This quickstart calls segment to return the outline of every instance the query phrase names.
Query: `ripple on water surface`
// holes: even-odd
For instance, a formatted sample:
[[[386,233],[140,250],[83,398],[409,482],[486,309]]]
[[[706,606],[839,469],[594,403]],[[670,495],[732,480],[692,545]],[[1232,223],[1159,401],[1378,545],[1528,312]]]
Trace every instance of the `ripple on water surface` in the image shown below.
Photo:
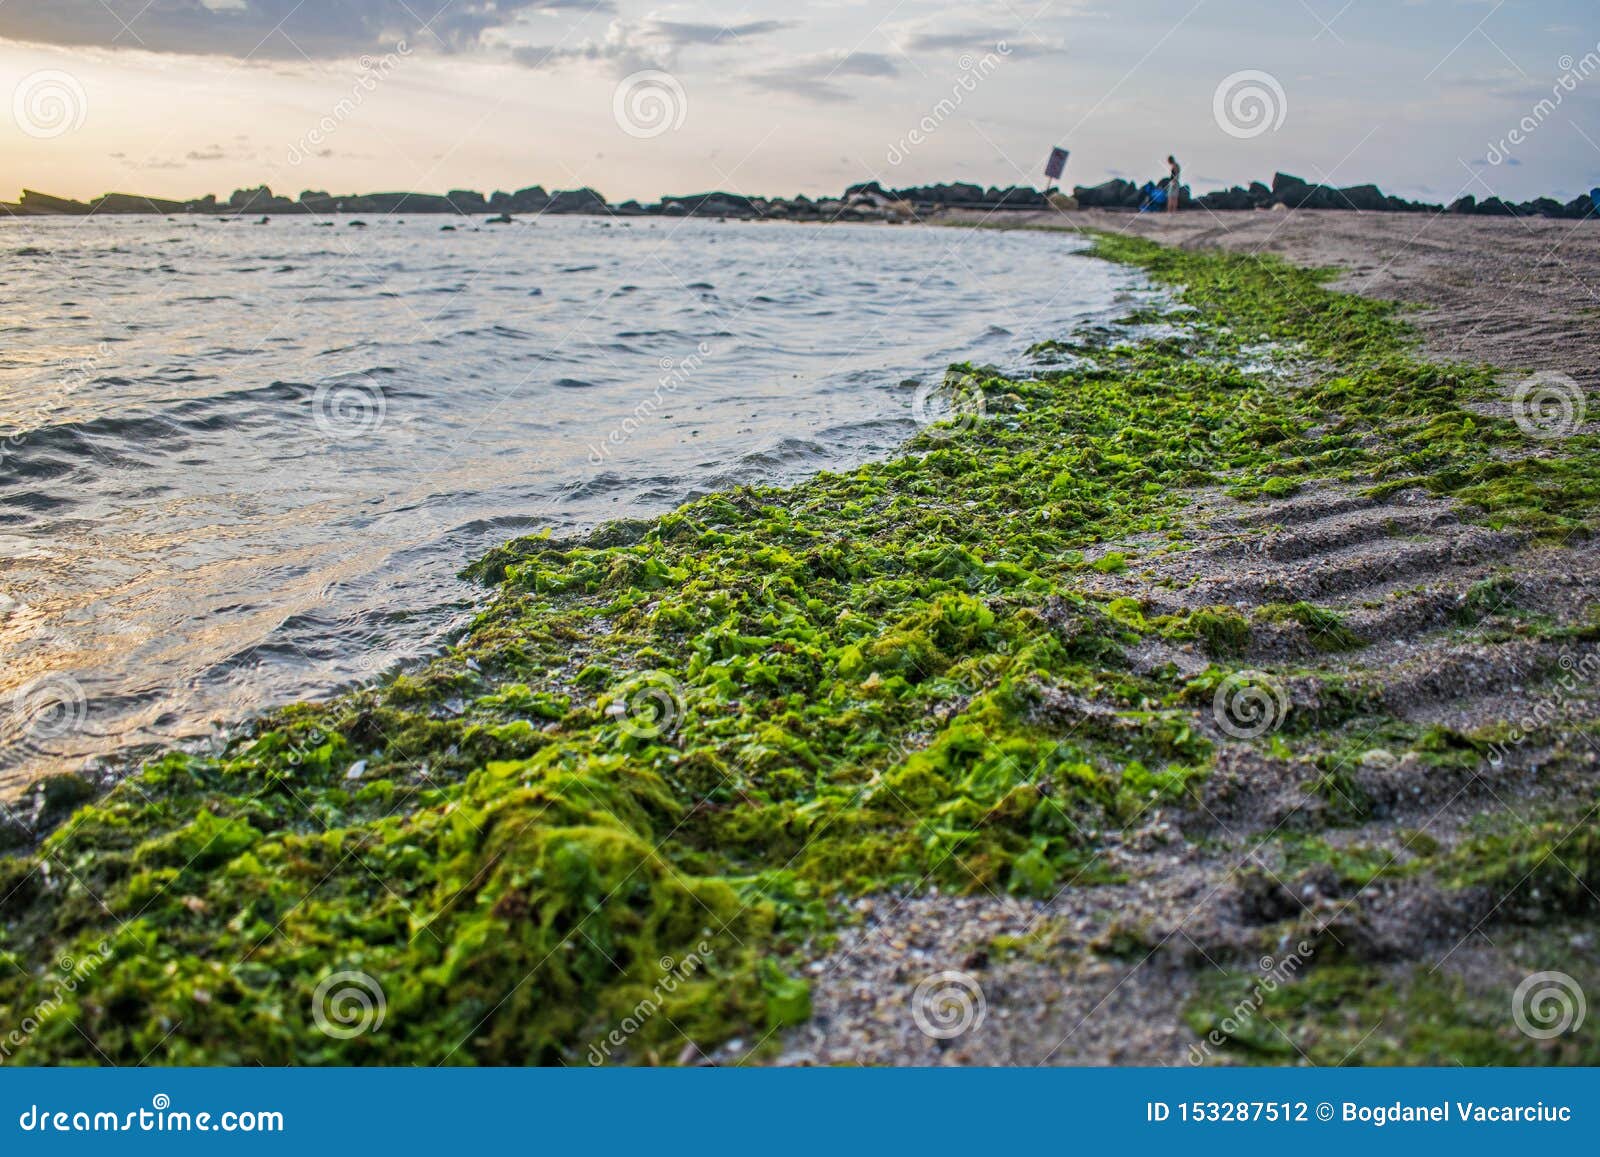
[[[614,228],[590,218],[545,218],[487,231],[373,217],[362,230],[323,231],[311,220],[275,219],[267,229],[148,218],[0,221],[0,277],[29,291],[9,305],[0,360],[0,772],[0,796],[38,774],[136,745],[204,734],[271,704],[323,694],[426,653],[463,622],[478,595],[455,576],[465,561],[506,537],[543,527],[566,533],[610,518],[658,513],[707,488],[760,480],[781,481],[891,453],[914,428],[914,390],[956,360],[1017,363],[1027,343],[1105,322],[1152,293],[1130,272],[1082,257],[1071,236],[873,227],[634,221]]]

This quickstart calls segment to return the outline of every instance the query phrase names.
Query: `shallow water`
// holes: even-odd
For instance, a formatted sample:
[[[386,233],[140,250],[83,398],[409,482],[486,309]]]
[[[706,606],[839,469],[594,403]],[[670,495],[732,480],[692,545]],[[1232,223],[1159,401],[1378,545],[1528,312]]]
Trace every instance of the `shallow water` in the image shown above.
[[[332,224],[277,218],[270,225],[142,218],[0,222],[0,795],[40,774],[139,745],[204,735],[270,705],[324,694],[435,649],[464,619],[480,594],[455,576],[465,562],[500,540],[543,527],[561,533],[616,517],[663,512],[692,495],[736,482],[782,481],[888,454],[939,408],[926,394],[952,360],[1018,365],[1028,344],[1111,318],[1151,295],[1134,273],[1084,257],[1072,236],[884,227],[559,219],[442,231],[440,217]]]

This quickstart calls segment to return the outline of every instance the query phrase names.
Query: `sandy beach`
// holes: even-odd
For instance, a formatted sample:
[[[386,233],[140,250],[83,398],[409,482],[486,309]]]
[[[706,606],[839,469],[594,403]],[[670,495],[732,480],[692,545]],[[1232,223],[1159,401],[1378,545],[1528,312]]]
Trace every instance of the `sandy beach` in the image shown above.
[[[1272,254],[1302,266],[1342,268],[1336,288],[1419,307],[1406,319],[1419,329],[1430,357],[1490,363],[1509,370],[1548,370],[1567,374],[1592,389],[1600,385],[1600,222],[1426,214],[1367,213],[1335,210],[1153,213],[1140,214],[1093,209],[1067,213],[948,213],[935,218],[942,224],[982,224],[987,227],[1090,229],[1137,236],[1181,248]]]

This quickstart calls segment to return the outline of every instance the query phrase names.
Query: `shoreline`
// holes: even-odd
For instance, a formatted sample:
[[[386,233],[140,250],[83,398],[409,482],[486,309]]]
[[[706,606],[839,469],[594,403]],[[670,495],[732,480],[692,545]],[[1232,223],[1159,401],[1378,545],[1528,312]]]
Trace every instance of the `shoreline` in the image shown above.
[[[142,569],[138,599],[101,587],[82,569],[54,580],[24,557],[12,561],[5,584],[12,598],[13,659],[5,699],[26,682],[59,690],[65,733],[26,730],[30,715],[0,716],[0,803],[48,771],[85,771],[125,741],[201,739],[264,708],[332,694],[436,649],[419,641],[456,613],[456,571],[507,537],[543,527],[565,535],[616,517],[664,514],[686,498],[741,481],[794,482],[815,471],[891,454],[934,408],[917,408],[915,390],[939,384],[926,368],[958,357],[1021,363],[1026,342],[988,324],[992,317],[1033,317],[1045,331],[1118,308],[1110,296],[1134,277],[1081,257],[1035,266],[1026,238],[810,228],[758,233],[708,223],[610,228],[567,219],[528,233],[433,234],[427,221],[333,241],[307,222],[227,236],[154,222],[26,227],[28,252],[10,264],[20,277],[38,269],[41,299],[69,295],[64,270],[121,269],[168,250],[182,278],[275,303],[252,311],[225,299],[187,325],[184,304],[152,302],[132,340],[73,361],[63,381],[13,373],[24,394],[37,387],[57,413],[38,423],[19,411],[4,449],[6,491],[25,498],[37,459],[88,453],[79,440],[84,415],[112,415],[91,429],[100,452],[119,454],[125,418],[171,417],[173,425],[126,425],[193,442],[187,471],[149,470],[150,486],[191,486],[246,518],[223,542],[159,501],[137,505],[166,520],[168,548],[145,569],[118,538],[88,548],[102,570]],[[317,293],[317,305],[296,306],[298,285],[340,281],[348,247],[368,266],[421,246],[411,268],[476,266],[484,272],[450,302],[455,315],[479,318],[434,328],[441,345],[335,355],[321,364],[284,364],[291,350],[311,352],[343,344],[310,335],[357,329],[373,315],[347,292]],[[358,508],[330,492],[291,534],[252,514],[258,492],[272,505],[292,505],[298,446],[327,453],[330,490],[369,496]],[[134,376],[99,389],[90,379],[149,357],[200,377],[181,391],[208,399],[200,427]],[[253,315],[294,310],[302,339],[241,361],[207,357]],[[350,439],[318,406],[322,377],[377,366],[383,376],[357,379],[352,401],[388,400]],[[253,457],[232,428],[265,415],[295,437],[277,440],[249,474],[230,468],[233,452]],[[72,553],[90,531],[35,516],[16,526],[27,543]],[[85,504],[113,479],[98,453],[82,460],[81,483],[68,495],[41,481],[41,492]],[[426,294],[427,276],[391,273],[407,296],[374,304],[393,319],[441,300]],[[516,386],[493,429],[450,452],[453,414],[471,422]],[[49,608],[72,598],[120,634],[60,622]],[[193,563],[195,548],[245,564],[231,586]],[[193,332],[200,344],[180,365],[162,357],[159,333]],[[805,269],[842,269],[827,253],[863,270],[863,277],[809,288]],[[298,583],[276,581],[276,545],[294,548],[307,576]],[[810,350],[809,309],[840,310]],[[943,277],[951,250],[964,253],[964,287]],[[67,321],[54,329],[56,344],[71,344],[91,326]],[[173,641],[142,653],[119,643],[153,634]],[[159,294],[183,292],[130,272],[125,282]],[[381,468],[398,452],[420,470],[396,477]],[[673,269],[630,267],[670,250]],[[1086,243],[1063,235],[1044,247],[1064,254]],[[530,350],[557,355],[551,362],[515,364]],[[570,326],[580,325],[602,348],[573,341]],[[503,297],[491,285],[544,287]],[[269,262],[221,257],[233,252],[281,257]],[[362,534],[340,533],[340,519],[358,518]],[[774,372],[748,381],[753,357]],[[972,292],[992,300],[988,311],[970,309]],[[372,335],[387,346],[396,333],[383,325]],[[445,476],[437,487],[419,482],[435,469]],[[715,337],[727,315],[745,320]],[[75,682],[45,683],[45,670]],[[904,292],[932,277],[913,301]]]
[[[33,973],[68,946],[87,951],[121,923],[83,995],[28,1043],[35,1061],[144,1055],[174,1018],[186,1024],[162,1059],[183,1062],[574,1062],[649,998],[670,1015],[644,1017],[607,1058],[666,1063],[780,1059],[778,1031],[804,1024],[817,1003],[848,1024],[823,968],[858,896],[899,908],[907,888],[936,907],[941,893],[1014,894],[1028,909],[1028,936],[994,935],[951,967],[1012,969],[996,992],[1082,956],[1097,967],[1152,954],[1166,942],[1108,912],[1082,940],[1045,933],[1064,894],[1111,901],[1161,824],[1205,827],[1219,790],[1288,792],[1310,774],[1320,843],[1277,848],[1322,890],[1299,911],[1261,881],[1260,917],[1193,932],[1235,968],[1287,935],[1310,937],[1320,986],[1359,994],[1383,971],[1387,941],[1350,932],[1350,901],[1402,861],[1355,855],[1336,835],[1384,831],[1369,797],[1396,767],[1459,768],[1487,742],[1472,729],[1413,726],[1352,677],[1318,669],[1316,637],[1332,631],[1341,652],[1373,644],[1313,600],[1161,607],[1160,585],[1140,586],[1186,529],[1196,493],[1272,512],[1307,494],[1361,507],[1361,488],[1479,509],[1467,522],[1556,538],[1586,526],[1598,498],[1592,435],[1581,430],[1532,459],[1485,370],[1446,372],[1413,357],[1388,305],[1328,293],[1320,276],[1275,263],[1182,253],[1106,237],[1096,252],[1143,267],[1194,307],[1177,336],[1139,345],[1041,343],[1060,368],[1023,382],[957,366],[948,381],[958,421],[915,437],[903,456],[785,488],[741,486],[655,519],[604,526],[578,543],[523,538],[469,568],[500,587],[465,642],[423,669],[334,701],[283,708],[220,759],[170,754],[50,835],[35,861],[0,861],[4,945]],[[1447,926],[1481,888],[1509,890],[1524,904],[1580,903],[1560,879],[1541,872],[1542,900],[1502,865],[1547,860],[1569,841],[1554,830],[1476,835],[1463,829],[1402,850],[1408,902]],[[1293,668],[1277,675],[1295,709],[1283,735],[1238,738],[1209,710],[1231,678],[1274,655],[1285,647]],[[318,981],[344,967],[379,983],[392,1028],[349,1038],[317,1034],[310,1023]],[[1392,764],[1329,763],[1369,716],[1385,726]],[[1429,1055],[1426,984],[1396,1004],[1416,1057]],[[1458,1033],[1507,1061],[1539,1059],[1478,1021],[1471,1006]],[[1538,646],[1588,643],[1587,626],[1532,599],[1546,616]],[[858,1052],[911,1061],[905,1015]],[[1572,802],[1565,757],[1545,762],[1554,809]],[[1315,1006],[1272,1013],[1339,1040]],[[41,981],[0,980],[7,1003],[30,1008]],[[663,997],[659,960],[701,962]],[[1472,626],[1513,631],[1481,595]],[[900,1013],[919,974],[882,985]],[[976,1035],[949,1053],[922,1038],[927,1060],[987,1047]],[[825,1038],[787,1059],[832,1059]],[[71,868],[39,883],[40,863]],[[1263,360],[1289,378],[1240,368]]]
[[[1425,353],[1440,360],[1497,365],[1506,371],[1547,370],[1563,373],[1590,389],[1600,389],[1600,232],[1585,221],[1466,216],[1446,212],[1404,215],[1334,210],[1158,214],[1131,214],[1090,209],[1062,215],[1017,213],[985,227],[1107,232],[1138,237],[1187,250],[1213,249],[1247,255],[1272,254],[1305,268],[1336,268],[1335,288],[1373,299],[1399,301],[1410,307],[1406,320],[1421,333]],[[957,226],[974,224],[972,214],[953,213],[936,221]]]

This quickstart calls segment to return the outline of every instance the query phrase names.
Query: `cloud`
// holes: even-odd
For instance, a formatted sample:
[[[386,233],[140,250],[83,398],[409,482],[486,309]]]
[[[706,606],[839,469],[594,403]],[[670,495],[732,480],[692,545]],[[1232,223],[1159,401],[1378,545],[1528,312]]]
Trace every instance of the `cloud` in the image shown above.
[[[793,26],[790,22],[773,19],[727,24],[673,21],[650,18],[638,23],[613,19],[602,40],[587,39],[574,43],[543,46],[522,45],[511,48],[511,56],[514,61],[530,68],[549,68],[572,62],[610,62],[624,72],[647,68],[672,68],[680,50],[695,48],[722,48],[770,35]]]
[[[485,31],[509,26],[523,12],[557,8],[567,11],[592,11],[610,7],[610,0],[598,4],[569,0],[452,0],[441,7],[398,0],[145,0],[51,0],[46,4],[0,3],[0,38],[74,46],[103,46],[164,52],[210,54],[273,60],[346,56],[374,49],[389,51],[400,41],[454,51],[475,47]]]
[[[1025,30],[996,27],[937,30],[916,30],[904,32],[896,43],[904,53],[966,51],[996,51],[1014,59],[1058,55],[1068,51],[1064,41],[1047,39]]]
[[[800,57],[747,72],[742,76],[745,81],[762,90],[798,96],[821,103],[839,103],[851,99],[851,89],[838,81],[852,78],[879,79],[897,76],[899,70],[893,59],[886,54],[869,52],[823,53]]]
[[[794,26],[791,22],[773,19],[753,21],[730,25],[711,23],[671,21],[651,18],[643,26],[646,34],[659,38],[675,46],[690,45],[729,45],[741,39],[764,36]]]
[[[186,159],[190,161],[212,161],[226,159],[227,155],[219,145],[212,145],[206,148],[193,150],[187,152]]]

